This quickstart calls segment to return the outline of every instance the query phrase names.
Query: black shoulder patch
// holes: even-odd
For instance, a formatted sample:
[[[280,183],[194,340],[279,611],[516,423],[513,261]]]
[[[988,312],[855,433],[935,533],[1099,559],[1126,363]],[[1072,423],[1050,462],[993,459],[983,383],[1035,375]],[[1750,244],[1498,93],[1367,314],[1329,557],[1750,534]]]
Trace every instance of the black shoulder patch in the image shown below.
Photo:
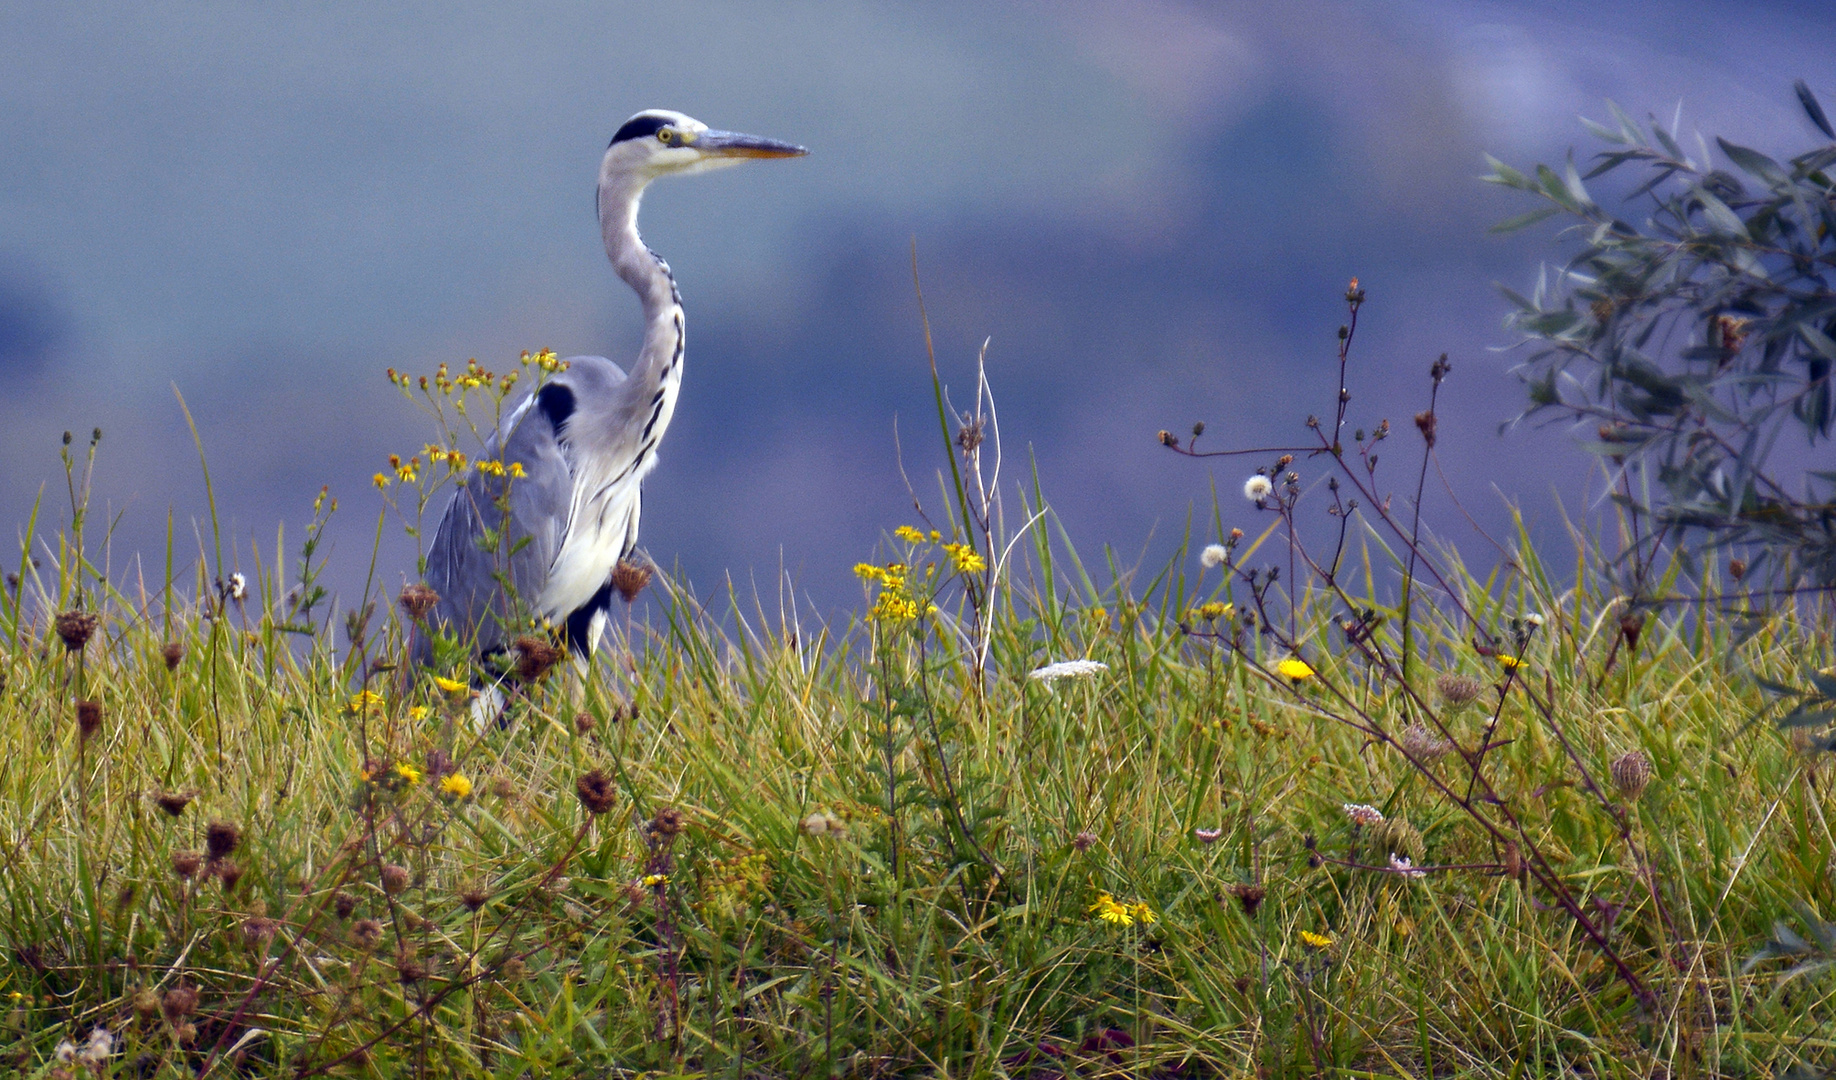
[[[564,425],[576,409],[575,395],[567,386],[556,383],[549,383],[541,388],[537,395],[537,405],[548,419],[558,434],[564,430]]]
[[[639,115],[626,122],[614,135],[609,146],[625,140],[637,138],[647,138],[655,135],[658,130],[669,125],[671,121],[665,118],[651,115]]]

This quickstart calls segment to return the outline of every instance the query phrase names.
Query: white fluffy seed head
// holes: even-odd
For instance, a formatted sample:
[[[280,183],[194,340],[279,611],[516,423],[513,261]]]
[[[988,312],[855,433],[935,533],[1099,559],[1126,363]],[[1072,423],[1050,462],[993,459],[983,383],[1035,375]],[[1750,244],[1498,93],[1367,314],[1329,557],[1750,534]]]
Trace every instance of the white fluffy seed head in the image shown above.
[[[1210,544],[1203,548],[1200,555],[1201,565],[1206,568],[1215,568],[1223,564],[1227,556],[1227,552],[1224,546],[1219,544]]]
[[[1089,660],[1071,660],[1046,665],[1031,672],[1028,678],[1049,684],[1061,679],[1073,679],[1086,678],[1108,670],[1107,665],[1101,662]]]
[[[1251,502],[1260,502],[1271,494],[1273,487],[1272,482],[1265,476],[1258,474],[1252,476],[1245,481],[1243,488],[1244,497]]]

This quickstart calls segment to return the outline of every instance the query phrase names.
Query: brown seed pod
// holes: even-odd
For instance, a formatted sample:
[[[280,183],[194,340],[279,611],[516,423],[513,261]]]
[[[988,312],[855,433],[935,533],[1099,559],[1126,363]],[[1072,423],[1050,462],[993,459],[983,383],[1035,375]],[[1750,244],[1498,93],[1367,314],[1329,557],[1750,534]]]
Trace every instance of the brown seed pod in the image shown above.
[[[385,864],[380,871],[380,883],[385,893],[392,896],[401,894],[408,887],[410,880],[408,869],[396,864]]]
[[[214,821],[208,824],[206,830],[206,852],[210,861],[214,862],[222,860],[234,852],[240,844],[241,837],[239,827],[232,822]]]
[[[258,949],[264,948],[275,936],[278,926],[275,920],[262,916],[254,916],[244,921],[242,929],[245,942],[251,947]]]
[[[1620,794],[1629,802],[1637,801],[1646,789],[1653,775],[1650,759],[1640,750],[1635,749],[1624,754],[1611,763],[1610,773],[1613,784]]]
[[[1240,883],[1231,886],[1228,891],[1236,900],[1245,915],[1253,918],[1257,913],[1266,896],[1266,888],[1262,884]]]
[[[1416,761],[1427,763],[1437,760],[1453,750],[1453,744],[1448,740],[1437,735],[1425,725],[1418,723],[1406,727],[1399,740],[1399,744],[1405,753]]]
[[[611,584],[627,604],[632,603],[653,578],[653,571],[643,563],[628,558],[619,560],[615,566],[611,578]]]
[[[196,792],[162,792],[154,797],[154,801],[161,811],[170,817],[175,818],[179,817],[188,805],[196,796]]]
[[[164,644],[161,650],[161,656],[168,671],[174,671],[182,661],[186,653],[186,645],[181,641],[174,640]]]
[[[1728,573],[1733,580],[1738,582],[1745,577],[1748,567],[1747,561],[1739,558],[1732,558],[1728,564]]]
[[[180,850],[172,853],[170,860],[171,866],[175,874],[183,879],[189,879],[196,874],[201,864],[201,857],[197,852],[188,850]]]
[[[526,683],[534,683],[544,677],[565,655],[562,649],[545,639],[531,636],[523,636],[515,639],[511,647],[516,656],[515,673],[519,680]]]
[[[399,595],[398,602],[413,621],[420,622],[433,610],[440,600],[439,594],[432,588],[422,583],[416,583],[405,586]]]
[[[243,868],[232,860],[218,860],[212,864],[213,872],[219,880],[225,893],[233,892],[244,874]]]
[[[199,993],[195,988],[188,985],[180,985],[167,990],[160,999],[158,1007],[168,1021],[175,1024],[196,1011],[199,1003]]]
[[[1503,856],[1503,868],[1506,876],[1516,879],[1521,879],[1525,871],[1525,864],[1519,846],[1515,840],[1507,840],[1504,847]]]
[[[1444,674],[1437,679],[1436,686],[1443,700],[1447,705],[1455,707],[1463,706],[1477,699],[1483,691],[1484,685],[1481,681],[1471,676],[1454,674]]]
[[[360,949],[367,952],[375,949],[382,939],[383,929],[380,921],[370,918],[364,918],[355,921],[352,925],[350,935],[353,944]]]
[[[161,1010],[161,996],[155,991],[150,988],[142,987],[133,995],[133,1008],[137,1015],[144,1019],[149,1019],[159,1014]]]
[[[79,700],[76,704],[76,717],[80,739],[85,742],[96,734],[102,726],[103,710],[100,702],[92,700]]]
[[[507,775],[497,775],[492,777],[489,783],[489,789],[492,794],[499,799],[508,800],[515,798],[518,792],[515,783]]]
[[[474,886],[466,888],[459,893],[459,899],[461,903],[468,911],[475,912],[479,910],[488,902],[490,894],[483,888]]]
[[[580,801],[589,814],[598,815],[604,814],[612,808],[616,800],[616,791],[610,779],[600,770],[595,769],[578,777],[576,784],[576,792]]]
[[[355,910],[357,905],[357,899],[350,894],[340,890],[333,895],[333,910],[340,920],[348,919]]]
[[[53,621],[56,631],[66,647],[67,651],[77,651],[83,649],[95,632],[99,624],[99,616],[94,613],[78,610],[73,610],[59,613]]]
[[[582,712],[576,715],[573,722],[574,727],[577,733],[583,736],[589,734],[595,729],[597,721],[590,713]]]
[[[687,818],[679,809],[666,806],[659,810],[649,825],[651,833],[666,842],[671,841],[686,828]]]

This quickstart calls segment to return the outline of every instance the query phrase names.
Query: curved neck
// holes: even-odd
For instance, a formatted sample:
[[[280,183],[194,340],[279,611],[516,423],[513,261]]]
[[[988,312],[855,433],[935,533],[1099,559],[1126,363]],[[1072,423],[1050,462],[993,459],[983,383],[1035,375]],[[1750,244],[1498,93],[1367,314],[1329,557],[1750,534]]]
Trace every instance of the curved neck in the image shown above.
[[[638,209],[648,179],[602,174],[598,191],[598,210],[606,252],[617,273],[637,294],[643,306],[647,324],[668,319],[670,311],[681,304],[674,280],[667,265],[644,245],[637,228]]]

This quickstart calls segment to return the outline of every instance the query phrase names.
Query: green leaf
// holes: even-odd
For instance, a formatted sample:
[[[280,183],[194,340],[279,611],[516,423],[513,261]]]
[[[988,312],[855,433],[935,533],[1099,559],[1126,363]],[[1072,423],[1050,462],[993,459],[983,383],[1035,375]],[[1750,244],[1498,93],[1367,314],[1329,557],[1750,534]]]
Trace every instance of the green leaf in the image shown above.
[[[1520,230],[1561,212],[1559,207],[1544,207],[1511,217],[1490,227],[1488,232],[1494,234],[1506,234]]]
[[[1724,202],[1704,188],[1698,186],[1692,193],[1703,211],[1705,219],[1713,231],[1719,234],[1745,239],[1750,239],[1744,223]]]
[[[1761,153],[1717,137],[1717,143],[1725,155],[1739,168],[1773,186],[1784,186],[1788,181],[1786,175],[1778,163]]]
[[[1816,327],[1807,322],[1799,324],[1797,328],[1800,336],[1811,348],[1826,359],[1836,360],[1836,341]]]

